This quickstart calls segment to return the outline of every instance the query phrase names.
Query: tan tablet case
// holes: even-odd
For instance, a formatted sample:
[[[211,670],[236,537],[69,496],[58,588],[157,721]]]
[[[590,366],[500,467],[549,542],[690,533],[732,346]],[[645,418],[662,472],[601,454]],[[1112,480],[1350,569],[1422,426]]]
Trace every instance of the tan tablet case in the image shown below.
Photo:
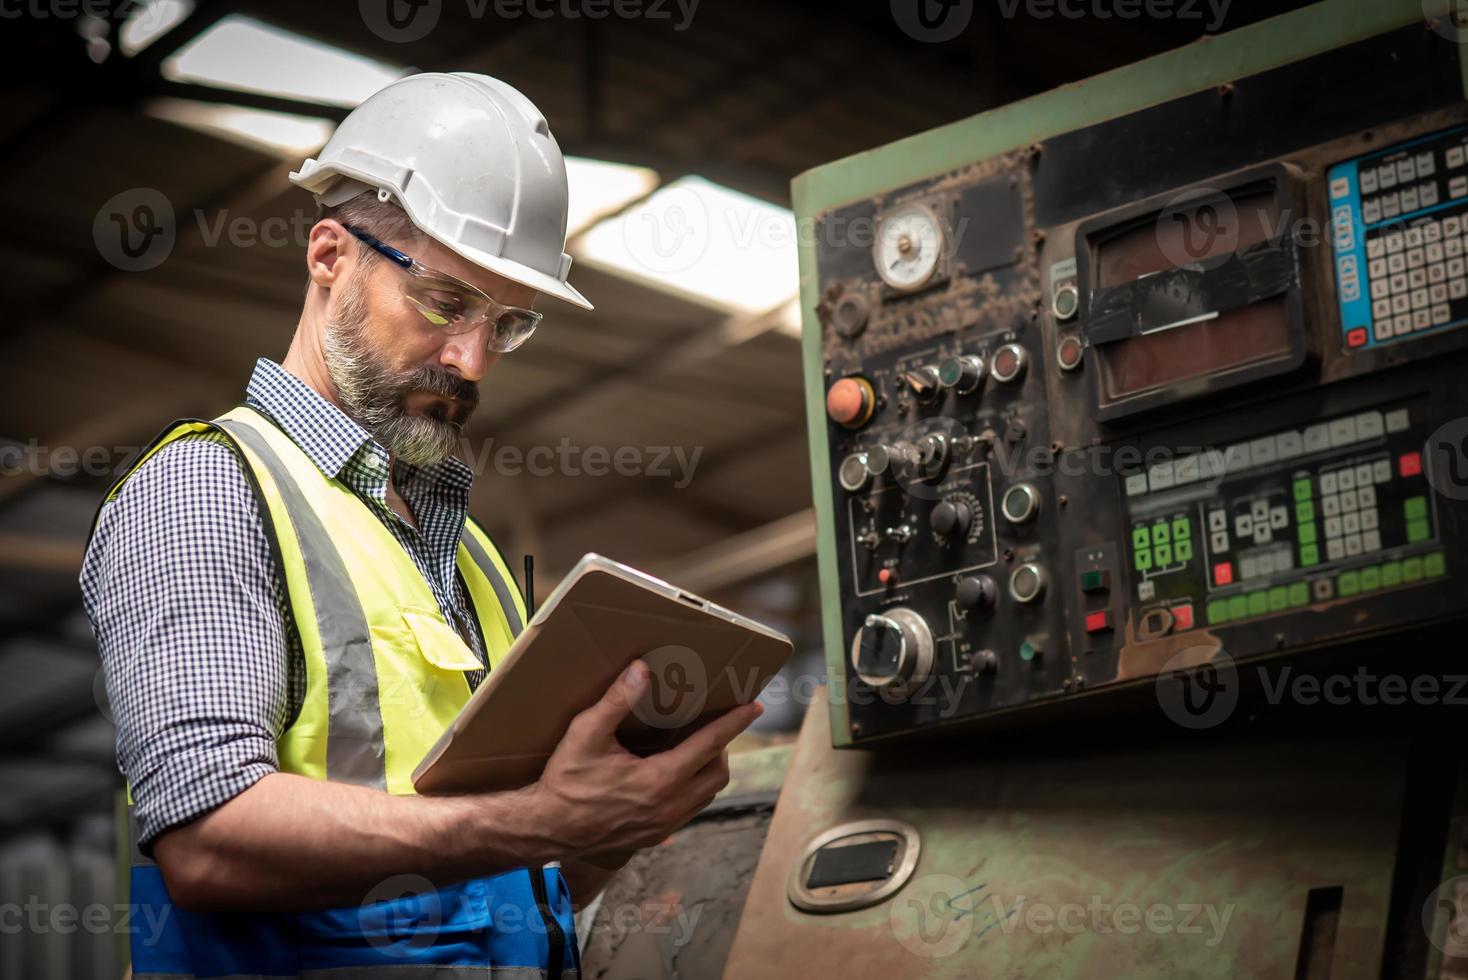
[[[414,773],[414,785],[420,793],[492,791],[516,788],[534,782],[574,716],[597,701],[620,673],[639,656],[651,667],[649,688],[617,733],[624,744],[641,755],[664,750],[714,716],[754,699],[792,653],[791,640],[777,632],[628,567],[595,555],[586,555],[556,589]]]

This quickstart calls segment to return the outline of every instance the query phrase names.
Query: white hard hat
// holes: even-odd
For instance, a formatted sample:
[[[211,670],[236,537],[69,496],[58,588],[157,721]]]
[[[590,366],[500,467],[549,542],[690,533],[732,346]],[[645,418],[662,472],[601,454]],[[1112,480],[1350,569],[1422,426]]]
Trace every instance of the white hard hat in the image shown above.
[[[326,206],[335,206],[366,190],[376,190],[381,200],[395,199],[416,227],[467,260],[504,277],[589,310],[593,306],[566,281],[572,258],[564,252],[568,209],[568,185],[563,157],[542,113],[520,91],[490,76],[465,73],[420,73],[395,81],[368,98],[344,119],[316,158],[309,159],[289,178]]]

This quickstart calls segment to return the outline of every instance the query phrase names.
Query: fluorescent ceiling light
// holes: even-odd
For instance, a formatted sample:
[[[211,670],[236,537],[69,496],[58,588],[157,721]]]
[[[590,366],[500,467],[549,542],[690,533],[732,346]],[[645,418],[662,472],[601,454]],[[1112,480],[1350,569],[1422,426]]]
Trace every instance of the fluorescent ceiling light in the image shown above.
[[[119,48],[125,56],[132,57],[174,27],[193,11],[195,5],[193,0],[147,0],[126,19],[119,33]]]
[[[331,121],[314,117],[172,98],[159,98],[149,102],[145,110],[149,115],[285,157],[301,157],[309,155],[323,146],[335,128]]]
[[[163,75],[177,81],[199,83],[335,106],[353,107],[386,85],[407,73],[406,69],[366,58],[245,16],[232,14],[224,17],[163,62]]]
[[[658,173],[652,169],[577,157],[565,157],[569,190],[568,236],[574,236],[598,220],[649,194],[658,184]]]
[[[598,223],[579,238],[573,248],[580,261],[730,313],[763,314],[790,300],[798,288],[795,223],[789,211],[694,175],[671,182],[623,213]]]

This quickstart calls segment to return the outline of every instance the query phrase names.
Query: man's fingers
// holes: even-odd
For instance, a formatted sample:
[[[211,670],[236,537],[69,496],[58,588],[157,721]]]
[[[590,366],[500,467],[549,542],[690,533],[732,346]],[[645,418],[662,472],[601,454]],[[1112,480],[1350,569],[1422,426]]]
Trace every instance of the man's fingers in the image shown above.
[[[585,729],[585,735],[612,737],[623,720],[630,712],[647,685],[648,669],[640,659],[632,663],[610,686],[598,702],[581,713],[577,720]]]
[[[674,766],[683,774],[692,774],[703,768],[709,761],[717,757],[729,743],[763,713],[763,706],[756,701],[734,708],[704,725],[677,746],[663,754],[669,764]]]

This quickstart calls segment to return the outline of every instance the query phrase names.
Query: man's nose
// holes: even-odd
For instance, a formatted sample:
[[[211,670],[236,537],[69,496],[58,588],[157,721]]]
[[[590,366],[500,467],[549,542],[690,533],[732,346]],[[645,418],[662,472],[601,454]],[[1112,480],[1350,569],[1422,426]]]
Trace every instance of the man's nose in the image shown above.
[[[487,326],[482,326],[465,333],[448,336],[441,352],[440,361],[443,366],[455,368],[462,377],[471,382],[479,382],[487,370],[499,357],[487,351]]]

